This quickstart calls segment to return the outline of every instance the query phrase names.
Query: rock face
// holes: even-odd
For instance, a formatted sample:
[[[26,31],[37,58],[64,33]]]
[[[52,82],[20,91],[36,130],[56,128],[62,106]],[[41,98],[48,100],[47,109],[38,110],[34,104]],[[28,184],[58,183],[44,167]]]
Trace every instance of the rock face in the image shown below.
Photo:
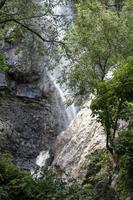
[[[61,112],[60,104],[55,103],[57,98],[54,94],[56,93],[56,89],[50,81],[46,73],[47,61],[47,55],[43,56],[39,54],[38,47],[43,47],[44,50],[44,45],[42,42],[41,44],[34,40],[34,39],[30,33],[24,32],[25,36],[20,43],[16,44],[11,44],[5,39],[3,42],[1,49],[7,56],[7,62],[9,66],[9,69],[7,73],[0,73],[0,152],[8,151],[12,154],[14,162],[18,164],[21,168],[25,169],[29,169],[34,166],[37,158],[41,151],[48,151],[51,147],[57,136],[63,129],[64,121],[62,120],[63,116]]]
[[[72,122],[68,128],[58,136],[55,144],[53,150],[55,153],[55,157],[53,162],[53,166],[58,167],[60,167],[65,173],[69,177],[78,178],[80,178],[87,172],[83,170],[83,165],[87,157],[96,151],[96,150],[101,149],[105,147],[105,136],[103,132],[103,129],[100,124],[96,122],[96,121],[91,115],[90,105],[91,103],[91,99],[87,102],[86,102],[84,106],[77,116]]]
[[[6,78],[6,74],[4,72],[0,72],[0,89],[6,89],[8,86]]]
[[[55,91],[56,88],[52,87],[52,83],[45,74],[43,77],[43,84],[44,88],[40,87],[40,83],[42,80],[42,76],[39,74],[31,72],[27,73],[21,71],[13,70],[6,73],[1,73],[0,78],[1,83],[0,92],[0,151],[9,151],[13,156],[14,162],[18,164],[21,168],[25,169],[29,169],[35,165],[36,159],[40,152],[41,151],[46,151],[50,150],[57,136],[63,129],[63,125],[64,121],[62,120],[63,112],[61,115],[61,107],[60,103],[56,104],[56,100]]]
[[[32,41],[27,41],[23,41],[23,45],[19,44],[17,47],[13,47],[7,43],[4,43],[3,51],[7,53],[8,63],[10,67],[7,73],[0,73],[0,152],[4,152],[7,151],[12,154],[14,162],[18,164],[22,169],[28,170],[35,165],[37,156],[39,155],[41,151],[48,151],[54,143],[55,139],[59,133],[63,130],[63,126],[59,122],[60,109],[54,104],[55,98],[53,94],[55,91],[55,89],[51,90],[51,85],[50,81],[44,71],[46,63],[44,59],[43,64],[42,61],[36,52],[35,46],[32,50],[32,54],[24,55],[28,52],[31,52],[31,48],[30,46]],[[20,53],[16,55],[13,52],[18,48]],[[39,86],[43,83],[43,88]],[[32,56],[34,59],[33,61]]]
[[[58,113],[53,108],[47,99],[42,99],[41,101],[37,100],[29,99],[18,98],[9,94],[5,94],[0,99],[0,151],[9,151],[13,156],[15,162],[24,169],[30,169],[35,164],[35,160],[38,155],[40,151],[49,149],[53,143],[58,133],[60,132],[59,125],[57,122],[57,117]]]

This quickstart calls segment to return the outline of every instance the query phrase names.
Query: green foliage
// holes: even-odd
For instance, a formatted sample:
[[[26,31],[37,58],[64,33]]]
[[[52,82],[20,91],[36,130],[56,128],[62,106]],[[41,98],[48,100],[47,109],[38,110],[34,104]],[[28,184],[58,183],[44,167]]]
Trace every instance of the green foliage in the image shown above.
[[[17,27],[13,29],[9,35],[8,39],[7,37],[6,40],[7,42],[14,45],[15,44],[21,43],[19,42],[21,41],[23,37],[23,33],[22,28],[18,27]]]
[[[95,115],[97,116],[97,120],[102,123],[103,126],[107,135],[107,147],[110,143],[111,148],[113,148],[113,143],[115,136],[116,130],[118,129],[119,125],[119,121],[120,119],[124,120],[128,120],[129,124],[131,124],[133,116],[132,115],[132,102],[131,104],[133,97],[133,59],[129,58],[124,64],[120,66],[118,70],[117,69],[115,73],[113,79],[107,82],[100,82],[97,86],[97,95],[95,99],[93,101],[91,107],[94,117]]]
[[[132,190],[133,186],[133,130],[131,129],[127,130],[129,131],[123,131],[119,133],[119,137],[116,140],[114,144],[114,149],[117,156],[118,163],[119,169],[119,176],[118,176],[116,188],[118,192],[120,195],[120,200],[125,200],[126,196],[128,192],[128,191]]]
[[[40,3],[39,1],[37,2],[33,0],[27,1],[29,0],[24,0],[22,1],[18,0],[12,1],[8,1],[6,0],[4,5],[0,8],[0,40],[6,40],[12,44],[19,44],[24,41],[22,39],[26,38],[27,43],[29,39],[29,35],[34,37],[34,35],[39,44],[41,40],[41,48],[42,46],[42,42],[48,42],[46,41],[53,43],[53,42],[57,36],[57,20],[59,19],[52,15],[52,9],[59,3],[61,3],[61,1],[55,4],[55,2],[50,2],[44,1]],[[45,51],[44,46],[43,47],[43,51]],[[39,46],[39,51],[40,49],[40,44]],[[34,43],[34,47],[35,49],[35,45]],[[45,32],[45,37],[44,35]],[[42,55],[42,50],[41,53]]]
[[[0,71],[7,71],[8,69],[8,67],[7,63],[6,56],[4,53],[0,53]]]
[[[119,137],[117,138],[116,139],[114,146],[115,151],[117,155],[122,156],[125,154],[127,154],[132,155],[133,153],[133,130],[127,130],[129,131],[124,132],[126,131],[123,131],[119,133]]]
[[[87,0],[78,0],[76,6],[76,15],[75,20],[73,24],[66,37],[66,45],[68,50],[69,48],[68,55],[72,58],[73,64],[69,68],[69,73],[67,77],[69,84],[70,88],[72,88],[76,96],[80,95],[83,97],[95,88],[96,84],[99,80],[103,80],[109,68],[117,64],[121,64],[127,57],[132,55],[132,44],[133,40],[132,33],[132,20],[131,13],[133,6],[130,0],[120,1],[116,1],[94,0],[95,1]]]
[[[3,39],[4,35],[4,31],[3,27],[0,27],[0,41]]]
[[[3,200],[7,200],[8,198],[8,193],[5,191],[4,190],[1,186],[0,189],[0,199]]]
[[[60,179],[56,174],[49,170],[45,169],[43,170],[44,177],[40,179],[34,179],[27,173],[22,171],[17,167],[11,163],[11,158],[7,155],[0,155],[0,199],[3,200],[26,200],[24,199],[33,200],[45,200],[43,199],[50,200],[81,200],[95,200],[95,197],[92,189],[83,187],[79,185],[76,183],[70,183],[68,184]]]
[[[88,174],[86,177],[86,181],[85,182],[94,184],[99,182],[100,181],[105,181],[105,179],[108,183],[113,173],[113,169],[112,160],[110,156],[109,157],[109,153],[106,149],[102,149],[97,151],[86,159],[86,161],[84,165],[84,168],[88,168]],[[90,167],[94,169],[92,174],[89,174],[90,172]],[[88,165],[88,159],[90,162],[90,166],[89,168]]]

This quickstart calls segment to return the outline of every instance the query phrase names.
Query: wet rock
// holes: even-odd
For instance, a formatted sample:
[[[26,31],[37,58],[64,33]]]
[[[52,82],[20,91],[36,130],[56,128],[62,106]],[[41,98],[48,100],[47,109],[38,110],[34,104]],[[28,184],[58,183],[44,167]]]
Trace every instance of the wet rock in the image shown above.
[[[6,74],[4,72],[0,72],[0,89],[4,89],[8,88],[8,82],[7,84]]]
[[[11,68],[9,72],[8,73],[8,77],[9,75],[10,79],[14,80],[18,83],[32,83],[39,80],[40,79],[40,75],[39,72],[33,71],[29,71],[27,72],[23,71],[19,71],[15,68]]]
[[[14,162],[24,169],[29,169],[35,165],[36,158],[40,151],[44,149],[50,149],[60,131],[59,125],[57,122],[57,117],[58,113],[57,112],[52,105],[50,105],[46,99],[42,99],[38,101],[37,100],[27,99],[26,101],[21,98],[16,97],[11,95],[4,95],[0,100],[0,151],[9,151],[13,156]]]
[[[40,88],[36,89],[38,88],[33,88],[33,85],[20,84],[22,85],[18,85],[16,91],[16,96],[20,97],[24,97],[33,99],[37,99],[42,97],[42,92],[38,89]]]

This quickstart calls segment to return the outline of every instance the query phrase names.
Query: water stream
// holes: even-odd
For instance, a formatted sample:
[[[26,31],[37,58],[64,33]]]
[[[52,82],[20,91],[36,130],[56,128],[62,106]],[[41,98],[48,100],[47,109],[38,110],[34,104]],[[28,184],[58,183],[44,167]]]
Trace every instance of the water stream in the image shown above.
[[[55,65],[54,68],[52,71],[47,71],[47,74],[50,80],[53,85],[54,89],[55,106],[57,107],[59,115],[58,118],[59,118],[58,122],[62,124],[63,122],[63,127],[64,129],[67,128],[70,123],[75,117],[77,113],[77,109],[74,104],[73,104],[69,106],[66,105],[67,97],[68,99],[71,95],[70,91],[67,89],[65,83],[61,85],[58,81],[59,78],[61,74],[61,68],[63,64],[67,65],[67,61],[69,64],[69,60],[67,60],[64,58],[62,58],[56,67]],[[65,21],[66,20],[71,20],[72,18],[72,10],[70,4],[67,2],[63,3],[65,4],[60,4],[53,8],[55,9],[53,10],[55,15],[65,15],[66,17]],[[40,167],[44,166],[46,164],[46,160],[49,159],[50,156],[49,151],[41,151],[36,160],[36,164]],[[57,24],[58,38],[59,40],[63,39],[65,33],[64,29],[61,29],[60,25]],[[55,0],[54,0],[55,2],[57,1]],[[66,63],[63,63],[64,62]],[[44,78],[45,80],[45,77]]]

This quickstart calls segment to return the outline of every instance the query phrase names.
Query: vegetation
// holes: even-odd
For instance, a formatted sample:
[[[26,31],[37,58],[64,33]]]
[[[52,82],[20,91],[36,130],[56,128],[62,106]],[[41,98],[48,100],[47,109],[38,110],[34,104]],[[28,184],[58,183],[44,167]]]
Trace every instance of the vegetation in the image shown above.
[[[45,39],[39,32],[39,27],[38,25],[38,30],[36,30],[37,26],[36,28],[35,23],[39,23],[42,17],[45,21],[46,20],[45,18],[49,15],[53,16],[52,15],[52,7],[54,7],[54,3],[50,2],[52,3],[44,2],[43,4],[35,3],[36,2],[32,0],[30,1],[26,0],[22,1],[16,0],[14,2],[5,0],[2,0],[0,6],[0,27],[1,29],[5,28],[8,30],[12,27],[14,27],[14,29],[20,27],[23,31],[24,29],[35,35],[39,38],[44,42],[54,42],[53,38]],[[44,32],[48,34],[48,27],[44,26],[40,27],[42,32],[44,31]],[[53,34],[52,29],[50,33],[51,34]],[[53,27],[49,27],[50,29]],[[1,32],[1,36],[2,38],[2,34]],[[50,35],[46,35],[49,36],[50,38]]]
[[[132,19],[133,4],[132,0],[74,0],[75,10],[75,18],[73,23],[67,33],[64,43],[58,39],[57,25],[60,20],[59,16],[55,16],[53,12],[54,3],[46,1],[43,6],[38,4],[33,0],[14,1],[0,0],[0,71],[6,71],[8,68],[6,56],[3,47],[3,41],[13,46],[23,41],[30,41],[30,47],[31,51],[27,50],[23,59],[33,55],[34,46],[36,46],[37,52],[41,54],[47,51],[47,57],[57,44],[62,44],[65,48],[65,52],[70,59],[70,64],[63,68],[63,74],[62,79],[66,81],[76,97],[77,101],[87,99],[90,93],[94,93],[95,97],[91,106],[93,116],[96,116],[97,121],[103,125],[106,136],[106,146],[116,164],[116,172],[118,176],[116,185],[116,189],[119,194],[121,200],[125,200],[127,194],[133,187],[133,95],[133,58],[132,54],[133,50],[133,36],[132,31],[133,17]],[[43,179],[34,179],[27,173],[22,171],[14,165],[8,157],[0,155],[0,199],[3,200],[31,200],[54,200],[58,199],[71,200],[94,200],[95,196],[93,192],[92,185],[88,185],[80,186],[75,183],[67,184],[49,170],[44,170],[44,175]],[[92,160],[95,164],[96,170],[103,168],[110,168],[102,173],[98,171],[96,174],[89,178],[90,182],[102,181],[109,171],[109,176],[113,176],[113,170],[108,164],[109,160],[107,152],[103,151],[96,156],[93,156]],[[109,70],[115,71],[111,80],[107,80],[106,76]],[[125,127],[120,127],[123,121]]]
[[[76,0],[76,16],[73,24],[66,37],[66,42],[68,49],[68,53],[71,60],[71,65],[67,68],[66,72],[70,71],[65,78],[67,81],[69,86],[72,90],[77,100],[81,102],[81,100],[87,99],[90,93],[94,93],[95,97],[91,104],[92,115],[96,117],[97,121],[103,125],[106,136],[106,147],[111,154],[116,166],[118,175],[117,184],[117,189],[121,200],[125,199],[128,191],[132,190],[133,175],[132,174],[132,162],[133,158],[132,147],[133,137],[132,139],[133,119],[133,60],[132,51],[133,53],[132,45],[133,41],[132,28],[132,17],[131,13],[133,10],[133,3],[129,0],[93,0],[95,1],[87,0]],[[108,77],[111,80],[107,80],[107,74],[110,70],[114,72],[112,77]],[[124,126],[120,125],[124,123]]]
[[[95,0],[93,1],[89,0],[81,1],[83,0],[78,0],[76,6],[76,15],[74,23],[68,33],[66,37],[66,45],[68,48],[68,53],[72,61],[71,65],[69,67],[69,71],[67,68],[65,79],[67,79],[70,87],[73,91],[76,97],[82,96],[82,98],[87,96],[90,92],[93,92],[97,82],[103,80],[111,66],[117,66],[121,64],[128,56],[132,56],[132,40],[133,42],[132,33],[132,19],[131,12],[133,8],[132,2],[127,0],[121,1],[115,1],[107,0],[109,1]]]
[[[118,130],[119,126],[120,120],[123,120],[128,121],[129,125],[127,128],[128,128],[133,125],[132,124],[132,115],[133,107],[132,103],[133,97],[133,59],[129,58],[115,73],[113,79],[107,82],[100,82],[97,86],[97,94],[95,99],[92,103],[91,107],[93,112],[93,115],[97,115],[97,119],[101,122],[104,127],[107,136],[107,140],[106,145],[109,151],[113,154],[113,146],[116,135],[116,131]]]
[[[109,157],[109,153],[106,148],[101,150],[96,150],[92,155],[88,156],[83,166],[85,169],[88,168],[88,171],[86,177],[85,182],[92,184],[93,186],[100,181],[107,181],[105,182],[109,183],[113,174],[113,169],[112,160],[110,156]],[[89,168],[88,167],[88,161],[90,161]],[[89,169],[91,168],[92,170]]]
[[[22,1],[16,0],[15,1],[1,0],[0,3],[0,54],[4,54],[6,50],[5,49],[5,44],[9,44],[11,48],[15,47],[15,54],[19,54],[19,53],[24,47],[25,49],[23,57],[24,66],[28,59],[31,60],[32,65],[37,66],[37,62],[32,55],[35,51],[39,58],[39,59],[46,54],[48,61],[50,55],[54,52],[55,47],[62,43],[58,39],[57,24],[59,20],[59,16],[55,16],[53,12],[54,7],[59,3],[44,1],[39,3],[33,0],[26,0]],[[4,70],[3,65],[1,65],[1,70]],[[0,58],[0,63],[4,61]]]
[[[92,190],[87,188],[85,188],[75,183],[68,185],[54,174],[54,173],[46,169],[44,171],[44,178],[42,179],[34,179],[27,173],[22,171],[14,165],[12,164],[10,159],[9,156],[5,155],[1,155],[0,160],[0,199],[3,200],[26,200],[24,199],[33,200],[45,200],[43,199],[50,200],[81,200],[95,200],[95,197]]]
[[[6,60],[6,56],[3,52],[3,55],[1,52],[0,57],[0,71],[7,71],[8,70],[8,66]]]
[[[130,129],[126,131],[119,132],[119,136],[116,140],[114,145],[114,149],[117,156],[117,160],[119,169],[119,175],[117,181],[116,189],[120,195],[120,199],[123,200],[125,200],[126,196],[128,192],[128,191],[132,190],[133,186],[133,129]]]

